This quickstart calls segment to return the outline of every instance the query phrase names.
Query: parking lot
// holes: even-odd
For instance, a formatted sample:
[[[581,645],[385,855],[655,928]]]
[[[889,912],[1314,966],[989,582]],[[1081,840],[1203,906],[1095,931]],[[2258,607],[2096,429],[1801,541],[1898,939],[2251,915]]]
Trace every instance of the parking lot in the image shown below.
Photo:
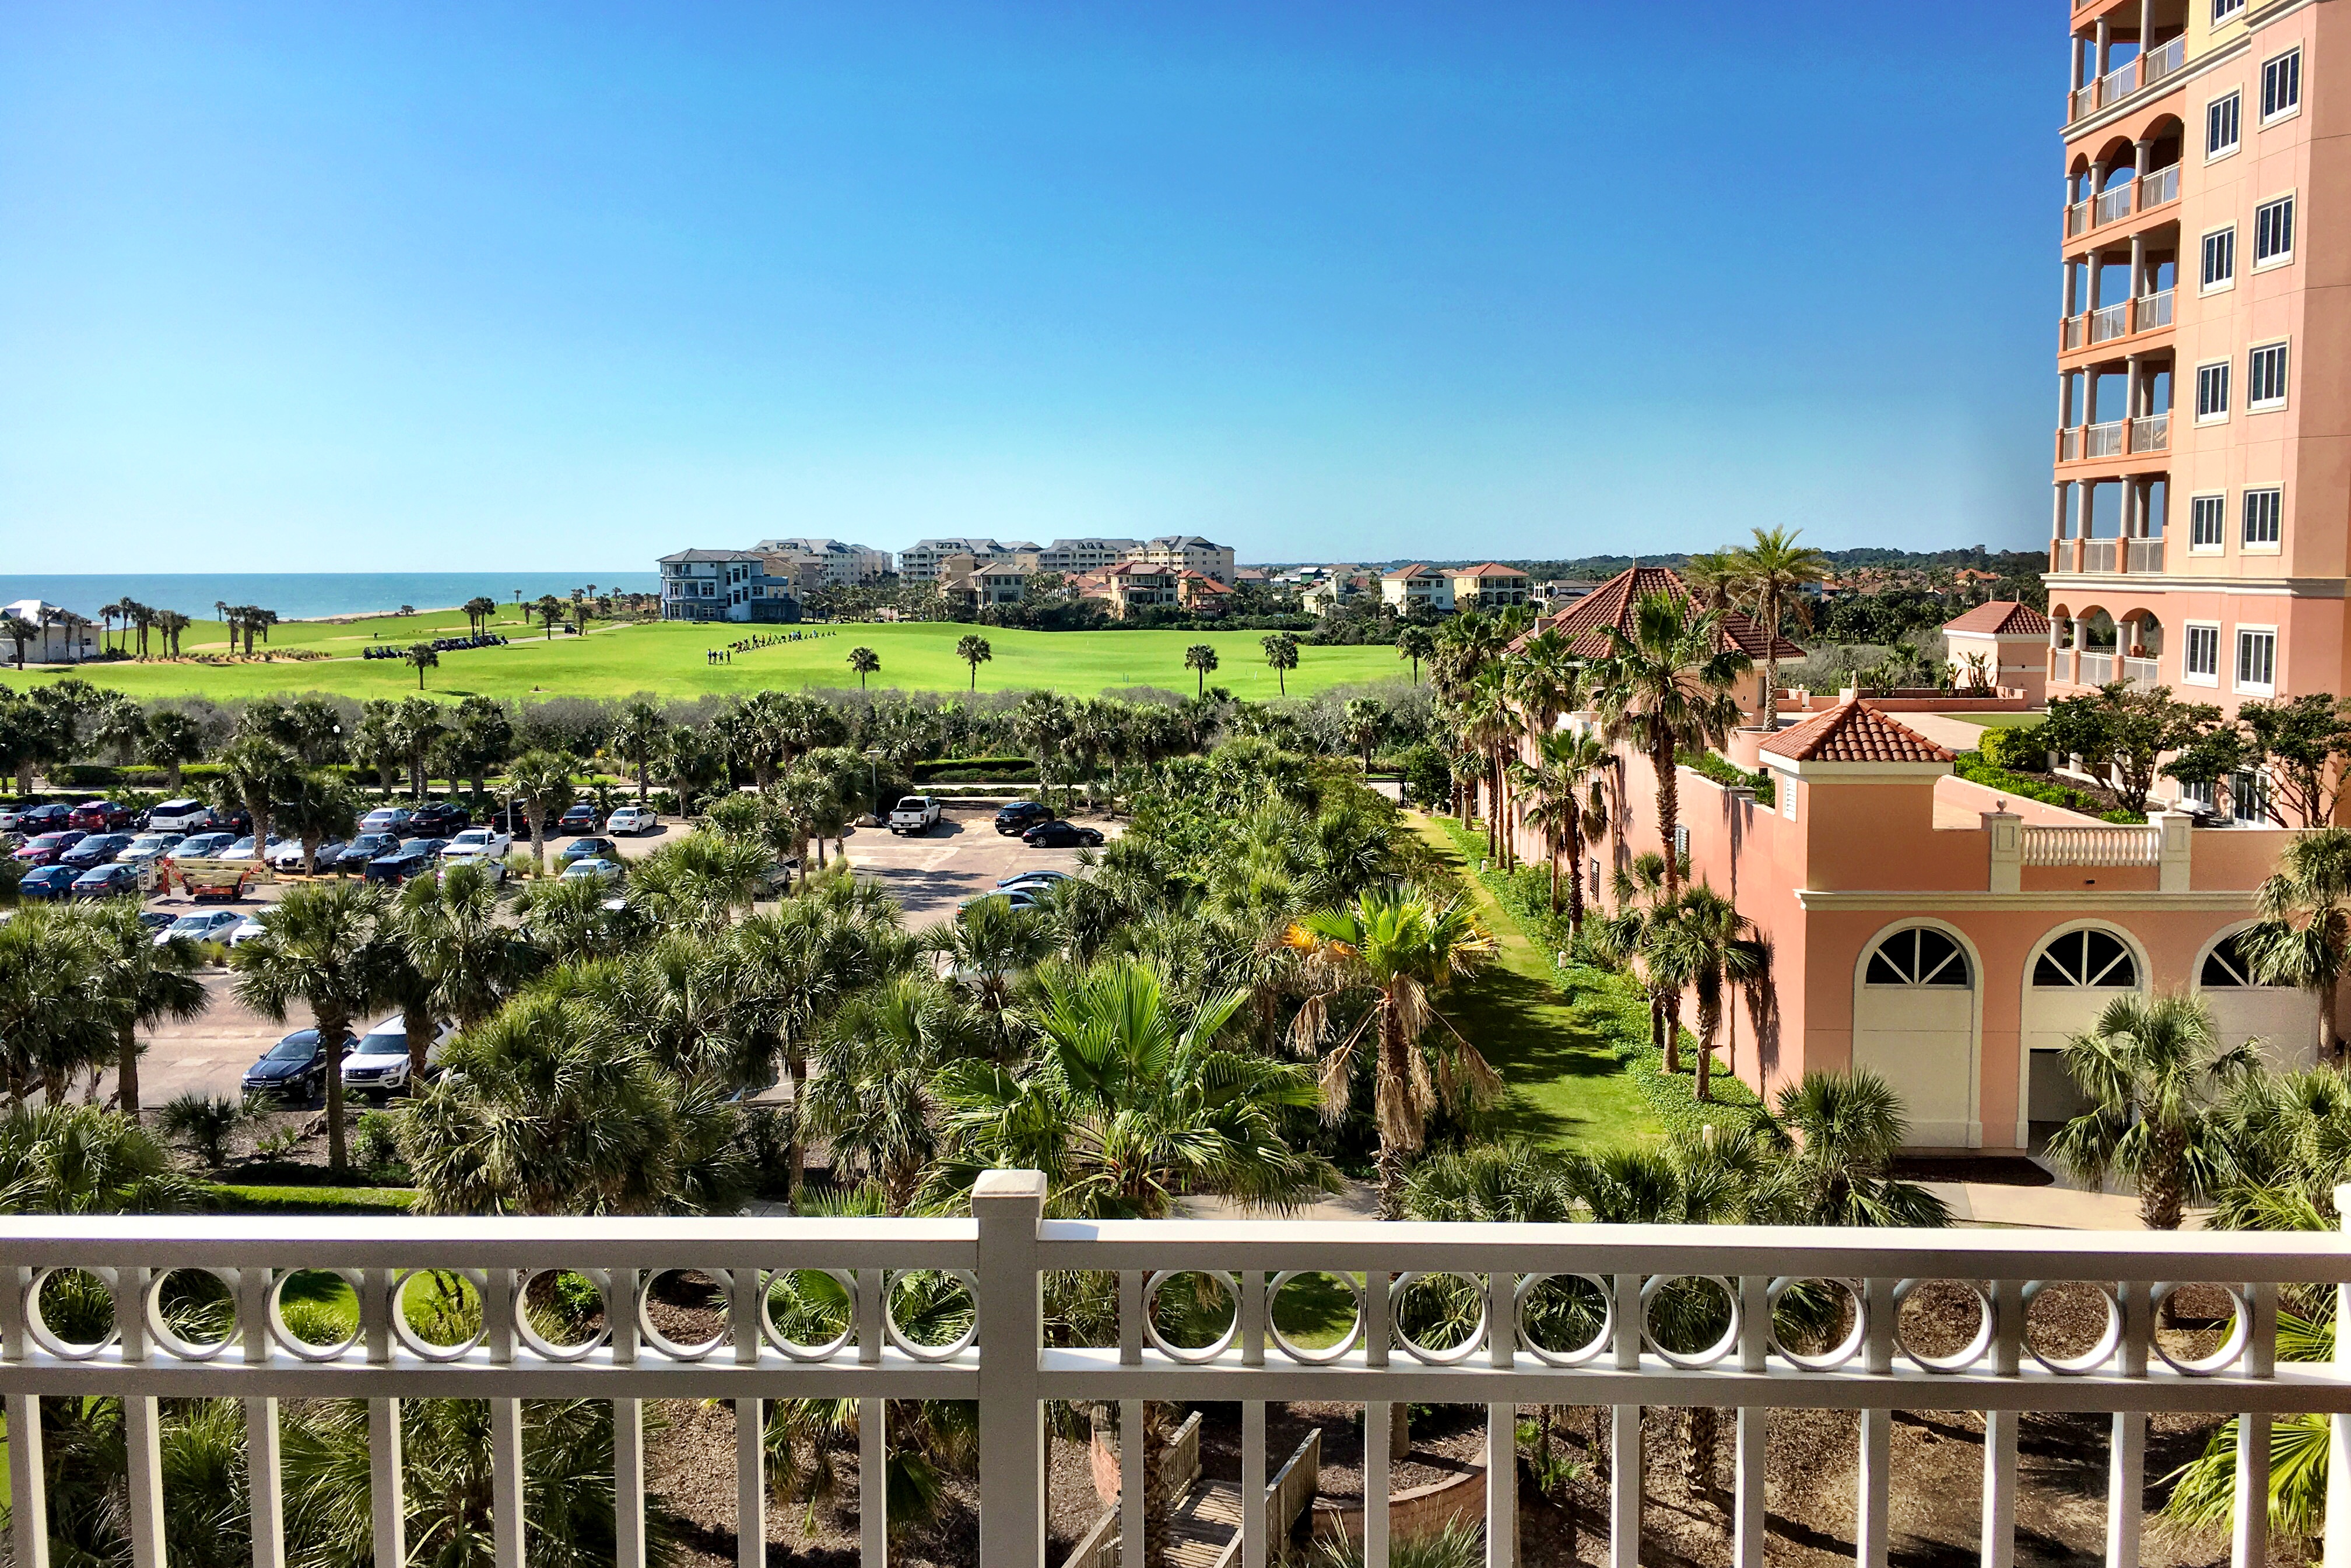
[[[903,905],[909,927],[917,929],[952,919],[959,901],[989,890],[998,879],[1029,868],[1077,869],[1076,849],[1031,848],[993,830],[993,806],[952,807],[940,824],[923,837],[896,837],[882,827],[860,827],[846,839],[850,862],[858,872],[881,881]],[[245,1070],[289,1029],[308,1026],[307,1015],[278,1025],[242,1007],[230,992],[227,973],[208,971],[203,980],[213,999],[204,1014],[191,1023],[167,1023],[152,1031],[141,1067],[141,1101],[152,1107],[184,1092],[235,1096]],[[665,820],[659,834],[619,839],[623,860],[637,859],[684,836],[684,825]],[[177,894],[148,901],[147,908],[176,914],[202,908]],[[253,898],[222,907],[250,910],[265,908],[278,896],[278,886],[263,886]],[[1122,825],[1082,816],[1078,820],[1115,838]],[[550,861],[573,840],[568,836],[548,840]]]

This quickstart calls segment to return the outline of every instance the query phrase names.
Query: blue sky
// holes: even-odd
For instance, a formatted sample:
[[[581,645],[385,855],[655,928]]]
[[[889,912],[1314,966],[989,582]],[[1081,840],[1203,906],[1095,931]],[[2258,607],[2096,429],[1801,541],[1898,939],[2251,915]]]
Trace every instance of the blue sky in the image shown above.
[[[1861,4],[1277,5],[136,5],[25,0],[0,13],[0,548],[11,571],[636,567],[669,548],[817,532],[895,548],[925,535],[1210,534],[1253,559],[1511,556],[1708,547],[1761,523],[1802,526],[1813,543],[2033,547],[2046,536],[2064,24],[2043,0],[1990,0],[1928,28]]]

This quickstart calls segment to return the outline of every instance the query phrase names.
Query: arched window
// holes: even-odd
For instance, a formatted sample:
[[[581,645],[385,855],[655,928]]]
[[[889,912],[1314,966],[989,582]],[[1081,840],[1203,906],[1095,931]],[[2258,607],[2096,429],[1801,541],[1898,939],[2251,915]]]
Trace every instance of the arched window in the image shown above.
[[[2064,933],[2051,943],[2036,961],[2032,981],[2035,987],[2064,988],[2073,987],[2135,988],[2137,983],[2135,961],[2127,946],[2110,932],[2093,928]]]
[[[1892,933],[1871,954],[1865,971],[1865,982],[1873,985],[1968,988],[1971,983],[1970,969],[1965,953],[1950,937],[1932,928],[1918,927]]]
[[[2252,964],[2240,949],[2240,940],[2244,933],[2239,932],[2222,938],[2205,957],[2199,974],[2199,984],[2201,989],[2226,989],[2256,987],[2267,983],[2255,978]]]

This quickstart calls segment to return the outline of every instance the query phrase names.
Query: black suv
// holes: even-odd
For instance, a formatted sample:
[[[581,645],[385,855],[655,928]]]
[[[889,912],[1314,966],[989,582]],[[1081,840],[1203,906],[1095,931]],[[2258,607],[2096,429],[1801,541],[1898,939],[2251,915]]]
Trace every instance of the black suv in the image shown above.
[[[428,803],[417,808],[402,831],[403,836],[411,838],[452,836],[471,825],[470,814],[465,808],[452,802],[438,801]]]
[[[1053,813],[1040,802],[1029,801],[1011,804],[1000,808],[994,820],[995,829],[1002,836],[1011,836],[1024,834],[1030,828],[1053,820]]]

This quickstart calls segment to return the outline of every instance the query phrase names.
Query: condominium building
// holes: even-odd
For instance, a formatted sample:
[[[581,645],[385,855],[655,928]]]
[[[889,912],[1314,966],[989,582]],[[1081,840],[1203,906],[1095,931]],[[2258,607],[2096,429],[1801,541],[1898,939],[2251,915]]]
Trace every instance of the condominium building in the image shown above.
[[[1041,555],[1040,546],[1028,541],[1000,542],[991,537],[943,537],[925,539],[897,553],[898,575],[911,580],[936,580],[943,562],[954,556],[967,555],[981,562],[1009,561],[1024,553],[1032,558],[1029,570],[1037,570],[1034,558]]]
[[[754,551],[693,548],[659,558],[662,616],[664,619],[751,622],[792,622],[800,618],[798,566],[774,556],[786,569],[782,575],[769,575],[768,556]]]
[[[2054,698],[2120,678],[2233,709],[2243,700],[2350,689],[2345,602],[2351,535],[2351,472],[2341,460],[2351,415],[2339,368],[2351,351],[2351,300],[2339,286],[2346,252],[2330,213],[2310,213],[2314,193],[2351,169],[2351,147],[2325,131],[2337,105],[2324,62],[2328,46],[2351,43],[2351,9],[2319,0],[2093,0],[2072,6],[2073,88],[2065,103],[2065,202],[2061,214],[2064,306],[2058,342],[2059,412],[2050,569],[2049,693]]]
[[[1455,608],[1454,582],[1448,572],[1416,562],[1384,573],[1379,582],[1384,604],[1400,614],[1419,610],[1448,612]]]
[[[1019,603],[1026,596],[1028,581],[1036,572],[1032,560],[1026,557],[982,558],[966,551],[948,556],[940,563],[935,579],[942,592],[963,595],[975,608]]]
[[[891,552],[827,537],[797,537],[763,540],[751,548],[763,556],[784,556],[799,562],[813,562],[820,566],[822,584],[832,587],[845,587],[873,583],[889,575],[893,567]]]
[[[1142,547],[1141,542],[1131,538],[1086,537],[1056,539],[1038,552],[1038,569],[1069,576],[1101,571],[1130,557]]]
[[[1531,579],[1522,572],[1490,562],[1475,566],[1447,569],[1446,574],[1456,607],[1465,608],[1475,607],[1487,610],[1530,604],[1531,597]]]
[[[1236,566],[1236,553],[1231,546],[1217,545],[1199,535],[1167,535],[1152,538],[1128,553],[1127,558],[1155,566],[1197,572],[1227,586],[1233,584]]]

